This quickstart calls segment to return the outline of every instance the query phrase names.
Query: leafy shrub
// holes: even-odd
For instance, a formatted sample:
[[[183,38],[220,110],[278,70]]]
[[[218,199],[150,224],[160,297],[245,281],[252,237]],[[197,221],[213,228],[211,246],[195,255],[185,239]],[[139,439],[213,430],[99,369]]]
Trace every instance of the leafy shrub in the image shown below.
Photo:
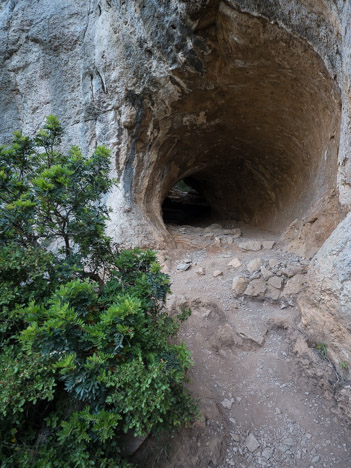
[[[191,365],[190,355],[185,346],[170,343],[170,338],[176,336],[181,321],[186,319],[188,311],[171,318],[164,310],[165,297],[169,291],[169,278],[162,272],[152,251],[118,251],[103,231],[109,213],[101,199],[116,182],[108,178],[110,155],[106,148],[99,146],[90,158],[84,158],[78,148],[73,146],[66,156],[56,149],[62,138],[62,128],[56,117],[49,115],[45,127],[32,139],[15,132],[12,145],[0,148],[0,304],[1,310],[0,341],[0,461],[2,467],[33,465],[39,467],[131,466],[123,456],[122,436],[127,433],[141,435],[164,430],[171,431],[193,419],[197,411],[193,401],[183,387],[186,371]]]

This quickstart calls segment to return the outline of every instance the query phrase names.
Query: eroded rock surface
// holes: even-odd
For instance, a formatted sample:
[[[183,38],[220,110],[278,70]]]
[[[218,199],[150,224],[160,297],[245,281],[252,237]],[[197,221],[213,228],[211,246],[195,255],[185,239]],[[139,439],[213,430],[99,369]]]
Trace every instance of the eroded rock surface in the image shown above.
[[[302,322],[311,338],[317,345],[324,343],[327,347],[328,354],[339,370],[345,367],[344,372],[350,379],[351,351],[351,215],[350,213],[332,234],[314,258],[310,266],[308,276],[309,286],[307,292],[300,301],[300,306],[302,313]]]
[[[101,142],[111,148],[116,159],[112,172],[122,182],[108,199],[113,211],[109,232],[123,245],[158,245],[172,241],[163,223],[161,205],[170,188],[180,179],[186,178],[192,186],[200,190],[218,216],[228,216],[279,232],[296,219],[309,223],[311,209],[318,218],[317,229],[304,231],[303,236],[316,238],[319,247],[339,222],[338,202],[331,217],[329,194],[337,187],[337,153],[340,142],[338,182],[341,203],[347,207],[351,202],[349,175],[350,128],[349,123],[350,29],[350,2],[293,0],[283,1],[194,0],[189,3],[181,0],[163,1],[80,0],[57,2],[46,0],[4,0],[0,7],[0,85],[1,139],[6,142],[13,130],[20,128],[27,132],[37,130],[47,114],[53,112],[60,117],[67,131],[67,140],[80,144],[88,152]],[[322,218],[329,214],[328,229]]]
[[[71,141],[89,152],[98,144],[105,144],[113,151],[114,162],[110,173],[121,181],[107,201],[112,209],[110,233],[123,246],[180,246],[197,249],[198,240],[184,235],[186,228],[175,230],[163,222],[161,204],[175,183],[183,179],[207,200],[215,218],[206,233],[199,233],[201,241],[211,255],[232,248],[230,257],[217,265],[192,265],[182,260],[176,275],[193,275],[203,284],[209,277],[220,288],[228,282],[229,304],[232,299],[268,304],[288,311],[294,307],[295,298],[305,287],[306,263],[297,259],[315,257],[308,273],[308,290],[300,303],[306,335],[295,347],[302,360],[311,353],[307,340],[327,346],[331,367],[315,374],[321,382],[328,371],[350,380],[351,352],[351,277],[351,215],[333,232],[351,204],[351,2],[342,0],[129,0],[62,0],[3,0],[0,5],[0,144],[9,141],[12,132],[20,128],[27,134],[36,131],[50,112],[58,115],[66,130],[65,147]],[[257,449],[256,462],[263,465],[274,458],[278,466],[318,464],[318,454],[305,454],[304,433],[292,429],[301,446],[293,454],[285,438],[264,443],[264,435],[257,435],[262,453]],[[261,330],[258,338],[237,323],[238,333],[231,334],[230,327],[221,326],[217,345],[213,334],[209,343],[225,353],[235,346],[255,348],[264,342],[267,329]],[[240,239],[239,221],[282,234],[286,249],[294,253],[275,256],[280,238]],[[220,464],[224,441],[219,437],[208,440],[215,464]],[[346,384],[335,390],[346,414],[351,417],[349,390]],[[243,456],[233,437],[235,444],[227,462],[230,466]],[[197,454],[186,453],[185,462],[199,459],[202,466],[209,461]],[[264,257],[262,265],[246,267],[257,255]],[[211,421],[219,419],[219,408],[211,406]],[[306,367],[319,369],[318,363],[306,357]],[[241,442],[247,435],[247,425],[242,422]],[[236,222],[222,230],[228,218]],[[239,260],[226,267],[235,254]],[[216,312],[207,310],[205,318],[213,316]],[[254,249],[239,248],[245,242]],[[276,417],[281,418],[281,409],[276,407]],[[280,328],[285,329],[284,320],[279,318]],[[223,271],[215,280],[212,272]],[[340,453],[335,459],[344,466]],[[210,291],[215,300],[218,290]],[[266,386],[270,385],[268,368]]]

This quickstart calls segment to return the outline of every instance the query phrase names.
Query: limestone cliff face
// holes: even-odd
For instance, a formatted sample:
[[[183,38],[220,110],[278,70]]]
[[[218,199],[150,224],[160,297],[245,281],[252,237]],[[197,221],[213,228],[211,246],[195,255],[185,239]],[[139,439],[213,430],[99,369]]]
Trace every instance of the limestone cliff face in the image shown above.
[[[6,140],[15,128],[30,132],[38,128],[47,114],[52,112],[60,117],[67,130],[67,140],[76,142],[89,152],[97,144],[106,144],[113,150],[116,163],[114,168],[121,183],[109,201],[115,212],[110,229],[121,242],[129,242],[132,230],[134,243],[159,242],[168,238],[162,222],[160,206],[166,193],[179,178],[192,176],[195,185],[200,186],[219,215],[228,214],[259,225],[279,229],[305,214],[311,205],[329,190],[336,188],[337,158],[339,153],[338,187],[342,204],[351,204],[349,173],[350,128],[349,123],[350,27],[350,2],[315,0],[238,1],[234,0],[163,1],[81,0],[54,2],[47,0],[5,0],[0,7],[1,114],[0,131],[2,140]]]
[[[28,133],[37,130],[50,112],[58,115],[66,129],[66,144],[71,141],[89,152],[98,144],[104,144],[113,150],[114,162],[111,171],[121,182],[108,201],[113,209],[110,230],[118,242],[128,245],[158,245],[171,240],[162,220],[161,204],[169,190],[178,180],[186,178],[203,193],[219,216],[227,216],[279,231],[293,223],[314,223],[316,217],[326,227],[315,241],[319,248],[339,221],[337,205],[349,211],[351,204],[351,5],[348,0],[104,0],[3,0],[0,5],[0,133],[3,144],[18,127]],[[327,209],[333,205],[333,218]],[[349,236],[345,228],[340,235]]]
[[[73,141],[82,146],[85,151],[91,151],[96,144],[105,144],[114,151],[116,165],[111,170],[117,170],[121,185],[110,201],[117,214],[113,221],[120,240],[126,240],[130,235],[131,225],[140,232],[133,241],[143,242],[144,230],[138,229],[143,217],[135,201],[137,166],[141,158],[147,159],[147,143],[140,140],[141,128],[148,116],[154,112],[152,106],[157,106],[159,114],[168,115],[170,102],[178,97],[177,87],[169,81],[173,71],[183,67],[201,72],[204,65],[195,50],[196,46],[205,51],[204,41],[197,38],[192,31],[192,19],[186,14],[196,15],[202,2],[194,2],[188,7],[185,3],[172,1],[68,0],[57,2],[41,0],[34,3],[30,0],[9,0],[0,3],[0,113],[0,133],[2,142],[6,141],[15,129],[22,128],[24,132],[31,132],[41,125],[46,114],[53,113],[59,116],[66,129],[67,141]],[[124,214],[127,221],[127,233],[123,234]]]

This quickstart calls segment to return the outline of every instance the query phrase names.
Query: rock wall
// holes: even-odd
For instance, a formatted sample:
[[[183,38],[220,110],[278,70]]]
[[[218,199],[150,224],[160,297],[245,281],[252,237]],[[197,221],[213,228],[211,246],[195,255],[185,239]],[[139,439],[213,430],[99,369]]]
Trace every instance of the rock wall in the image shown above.
[[[38,129],[48,114],[53,113],[59,116],[66,129],[66,144],[71,141],[79,145],[86,151],[92,151],[97,144],[105,144],[112,149],[115,159],[111,172],[116,172],[121,183],[118,189],[110,196],[110,203],[114,210],[111,230],[122,243],[132,238],[134,243],[150,242],[150,231],[139,207],[135,202],[138,172],[136,167],[142,158],[147,158],[147,146],[141,130],[146,115],[152,111],[151,105],[157,105],[159,114],[167,115],[169,103],[177,96],[176,87],[170,83],[171,72],[186,63],[188,68],[201,70],[202,64],[193,49],[193,42],[199,42],[183,17],[183,13],[186,9],[182,3],[165,1],[149,1],[65,0],[58,2],[40,0],[34,4],[31,0],[5,0],[0,6],[0,110],[3,117],[0,121],[0,132],[2,143],[8,141],[13,131],[21,127],[24,132],[32,132]],[[196,2],[187,9],[196,14]]]
[[[351,243],[351,212],[332,234],[312,260],[309,270],[309,287],[307,292],[301,300],[302,316],[302,323],[305,327],[310,338],[316,346],[323,344],[327,346],[329,357],[341,373],[344,368],[344,373],[351,378],[351,369],[349,363],[351,363]]]
[[[349,0],[77,0],[3,0],[0,5],[0,127],[1,143],[9,141],[12,131],[19,128],[29,133],[37,130],[50,112],[58,115],[66,129],[65,145],[72,141],[89,153],[98,144],[105,144],[113,151],[114,161],[110,171],[121,182],[108,201],[113,210],[109,229],[118,242],[128,245],[156,245],[172,241],[162,221],[161,204],[170,188],[183,177],[202,192],[220,217],[228,216],[282,232],[290,223],[290,233],[313,245],[312,254],[320,247],[340,221],[341,209],[351,210],[351,4]],[[313,313],[301,302],[304,321],[311,331],[315,317],[321,327],[331,300],[333,319],[346,321],[350,289],[339,284],[344,258],[348,258],[349,220],[327,242],[318,255],[310,274],[314,302]],[[335,363],[348,348],[343,344],[335,346]],[[348,325],[344,325],[342,343],[350,339]],[[333,255],[334,243],[339,246],[337,255]],[[329,274],[338,279],[330,285]],[[340,293],[344,299],[342,304],[336,298]],[[330,256],[330,262],[324,265],[325,256]],[[323,293],[321,303],[316,291]]]
[[[60,117],[67,130],[67,140],[80,144],[85,151],[92,151],[96,144],[106,144],[114,151],[115,163],[111,170],[117,174],[120,184],[108,201],[114,210],[110,230],[121,243],[156,244],[169,238],[162,221],[161,204],[171,185],[184,176],[192,177],[218,213],[278,230],[306,214],[313,203],[336,187],[337,153],[340,140],[338,182],[341,203],[349,205],[348,147],[350,139],[349,120],[349,53],[349,2],[295,0],[285,1],[164,1],[80,0],[56,2],[40,0],[34,5],[30,0],[5,0],[0,7],[1,114],[0,135],[5,142],[13,130],[20,127],[27,133],[36,130],[50,111]]]

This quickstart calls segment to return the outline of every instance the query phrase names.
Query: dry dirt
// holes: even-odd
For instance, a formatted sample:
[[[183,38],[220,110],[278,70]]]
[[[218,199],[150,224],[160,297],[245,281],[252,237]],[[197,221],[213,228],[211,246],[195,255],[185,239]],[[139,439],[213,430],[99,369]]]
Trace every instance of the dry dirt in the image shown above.
[[[211,467],[277,467],[332,467],[351,468],[351,432],[333,397],[333,387],[339,384],[341,376],[316,349],[308,345],[299,324],[299,315],[295,294],[284,297],[284,291],[277,290],[273,301],[269,291],[256,297],[241,295],[236,297],[232,289],[233,278],[238,275],[246,276],[250,280],[260,277],[260,268],[249,275],[246,266],[251,260],[259,258],[285,285],[291,272],[304,275],[309,261],[288,251],[282,240],[276,235],[241,225],[242,236],[235,240],[234,225],[228,224],[224,228],[214,225],[207,229],[187,226],[168,226],[177,242],[177,249],[159,252],[159,259],[172,280],[172,291],[167,306],[172,313],[182,305],[191,307],[192,315],[181,327],[180,340],[185,341],[193,356],[194,366],[189,374],[191,392],[198,397],[203,418],[192,427],[177,434],[174,438],[155,442],[154,451],[150,442],[140,448],[137,459],[142,460],[141,466],[170,468]],[[275,241],[274,247],[253,251],[244,251],[239,246],[243,241]],[[242,264],[238,269],[227,265],[234,258],[239,258]],[[176,268],[183,268],[187,261],[190,266],[185,272]],[[214,271],[221,272],[217,277],[213,276]]]

